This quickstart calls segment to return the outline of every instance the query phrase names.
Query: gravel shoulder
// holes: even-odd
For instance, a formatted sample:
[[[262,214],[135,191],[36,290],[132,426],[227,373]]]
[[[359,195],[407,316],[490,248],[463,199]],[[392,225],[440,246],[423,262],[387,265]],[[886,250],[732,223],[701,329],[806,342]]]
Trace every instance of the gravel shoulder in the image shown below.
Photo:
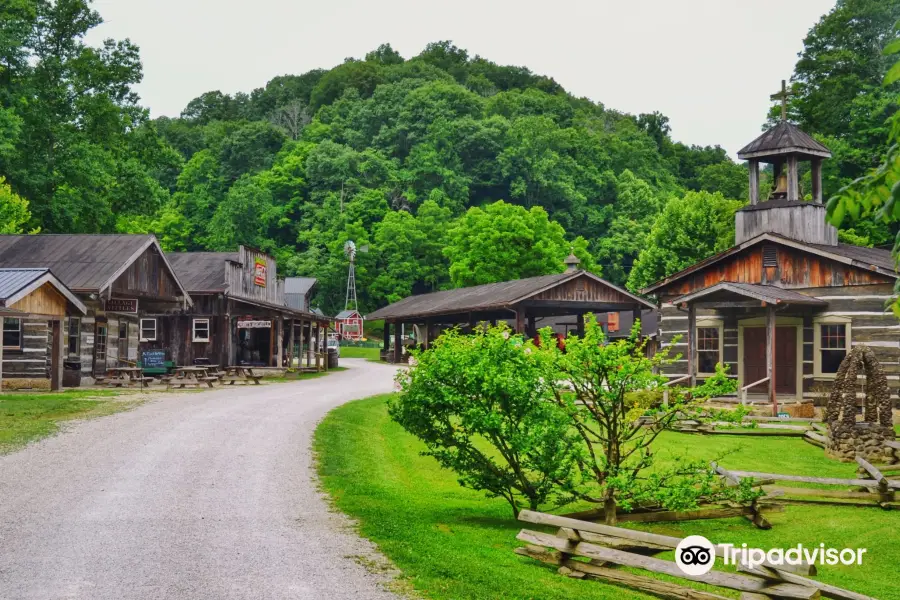
[[[397,597],[383,587],[389,580],[365,567],[379,560],[371,544],[355,535],[344,517],[330,511],[316,484],[310,446],[314,427],[329,409],[351,400],[392,391],[395,369],[361,360],[341,360],[351,369],[323,378],[275,385],[239,387],[198,394],[168,395],[154,398],[134,410],[80,423],[63,433],[0,458],[0,598],[7,599],[255,599],[388,599]]]

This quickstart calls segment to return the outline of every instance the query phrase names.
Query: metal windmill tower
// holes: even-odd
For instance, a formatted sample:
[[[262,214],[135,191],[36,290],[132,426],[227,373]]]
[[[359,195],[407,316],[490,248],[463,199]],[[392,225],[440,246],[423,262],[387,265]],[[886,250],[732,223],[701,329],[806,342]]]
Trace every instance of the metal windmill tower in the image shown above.
[[[345,311],[350,310],[358,310],[358,306],[355,276],[355,261],[357,250],[356,244],[352,241],[347,241],[344,246],[344,252],[349,260],[349,266],[345,304]]]

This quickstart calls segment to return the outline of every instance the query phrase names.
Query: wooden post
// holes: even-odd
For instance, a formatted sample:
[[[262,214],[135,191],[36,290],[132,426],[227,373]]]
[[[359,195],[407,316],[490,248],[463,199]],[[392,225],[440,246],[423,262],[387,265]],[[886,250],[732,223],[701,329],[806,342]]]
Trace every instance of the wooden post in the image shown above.
[[[389,358],[390,340],[390,332],[391,326],[390,322],[386,321],[384,322],[383,341],[383,354],[385,362],[390,362]]]
[[[319,361],[321,357],[321,347],[320,342],[321,330],[320,323],[317,321],[315,324],[315,335],[314,340],[311,340],[314,350],[316,358],[316,367],[317,371],[322,369]],[[327,356],[325,360],[327,361]]]
[[[536,336],[536,332],[535,317],[533,316],[527,316],[527,328],[526,330],[528,338],[532,338]]]
[[[696,348],[697,344],[696,317],[696,309],[694,303],[688,304],[688,323],[687,330],[688,352],[687,361],[688,359],[688,370],[690,385],[692,387],[696,386],[696,365],[697,353]]]
[[[577,329],[576,333],[579,338],[583,338],[585,332],[584,313],[578,313],[576,316]]]
[[[283,350],[284,328],[284,316],[279,316],[277,322],[277,354],[276,367],[283,367]]]
[[[226,333],[226,351],[227,357],[224,364],[228,366],[237,364],[237,362],[233,352],[233,343],[234,331],[231,312],[232,304],[230,298],[226,304],[226,311],[225,318],[227,335]]]
[[[3,355],[2,332],[2,326],[4,321],[4,317],[0,316],[0,394],[4,393],[3,392]]]
[[[394,364],[400,364],[402,360],[402,323],[398,321],[394,323]]]
[[[798,159],[796,155],[789,155],[787,158],[787,170],[788,184],[787,199],[790,201],[796,201],[800,199],[799,186]]]
[[[293,368],[294,357],[295,335],[295,321],[292,317],[289,321],[289,325],[290,329],[289,334],[288,362],[288,368]]]
[[[62,388],[63,363],[62,354],[63,345],[61,320],[57,319],[52,321],[51,330],[52,330],[51,357],[51,371],[50,376],[51,382],[51,390],[56,391]]]
[[[748,161],[749,173],[749,199],[752,206],[759,202],[759,163],[758,159],[751,159]]]
[[[812,158],[811,163],[812,198],[815,203],[821,204],[823,203],[822,180],[822,158]]]
[[[767,304],[766,309],[766,354],[769,398],[773,409],[773,416],[777,417],[778,409],[775,384],[776,370],[775,360],[776,324],[775,305],[771,304]]]
[[[515,333],[520,334],[525,334],[525,309],[522,307],[516,307],[515,329]]]
[[[430,349],[431,341],[431,325],[429,321],[425,320],[423,327],[424,337],[421,343],[423,349],[426,350]]]

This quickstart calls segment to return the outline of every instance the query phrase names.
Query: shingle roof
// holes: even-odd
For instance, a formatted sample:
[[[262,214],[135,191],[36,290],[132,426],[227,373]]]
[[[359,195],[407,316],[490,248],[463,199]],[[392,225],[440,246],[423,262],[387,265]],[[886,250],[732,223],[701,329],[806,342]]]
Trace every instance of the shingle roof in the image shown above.
[[[827,158],[831,156],[830,150],[793,124],[786,121],[782,121],[762,134],[739,151],[737,156],[742,159],[754,158],[768,154],[781,154],[794,152]]]
[[[343,319],[348,318],[354,315],[355,314],[359,314],[358,311],[352,310],[343,310],[338,313],[335,317],[335,319]]]
[[[540,292],[545,289],[583,275],[593,278],[646,308],[653,308],[651,303],[593,275],[584,271],[577,271],[481,285],[412,296],[380,309],[367,316],[367,319],[384,319],[407,318],[503,308]]]
[[[142,248],[151,243],[154,238],[150,235],[130,235],[124,234],[104,235],[82,234],[41,234],[37,235],[0,235],[0,267],[15,268],[48,268],[70,289],[78,291],[98,291]]]
[[[166,256],[188,293],[215,292],[225,292],[227,287],[225,280],[225,261],[238,261],[238,252],[183,252],[181,253],[166,253]]]
[[[897,266],[890,250],[857,246],[840,243],[836,246],[813,244],[808,245],[824,252],[831,252],[858,262],[894,272],[897,273]]]
[[[765,285],[730,282],[721,282],[673,300],[673,304],[677,304],[699,300],[721,293],[729,293],[773,304],[793,304],[816,305],[822,306],[827,305],[826,301],[802,294],[798,292],[769,285]]]

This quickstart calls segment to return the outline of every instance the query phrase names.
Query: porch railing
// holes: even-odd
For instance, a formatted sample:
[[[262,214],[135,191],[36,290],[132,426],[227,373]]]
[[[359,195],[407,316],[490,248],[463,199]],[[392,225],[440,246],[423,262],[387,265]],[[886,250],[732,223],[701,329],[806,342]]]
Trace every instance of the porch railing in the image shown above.
[[[746,404],[747,400],[747,394],[748,390],[761,384],[768,382],[770,378],[768,376],[753,383],[747,385],[741,388],[741,404]]]
[[[677,383],[690,379],[691,375],[685,375],[672,380],[671,380],[664,384],[663,397],[663,406],[667,408],[669,405],[669,391],[667,388]]]

